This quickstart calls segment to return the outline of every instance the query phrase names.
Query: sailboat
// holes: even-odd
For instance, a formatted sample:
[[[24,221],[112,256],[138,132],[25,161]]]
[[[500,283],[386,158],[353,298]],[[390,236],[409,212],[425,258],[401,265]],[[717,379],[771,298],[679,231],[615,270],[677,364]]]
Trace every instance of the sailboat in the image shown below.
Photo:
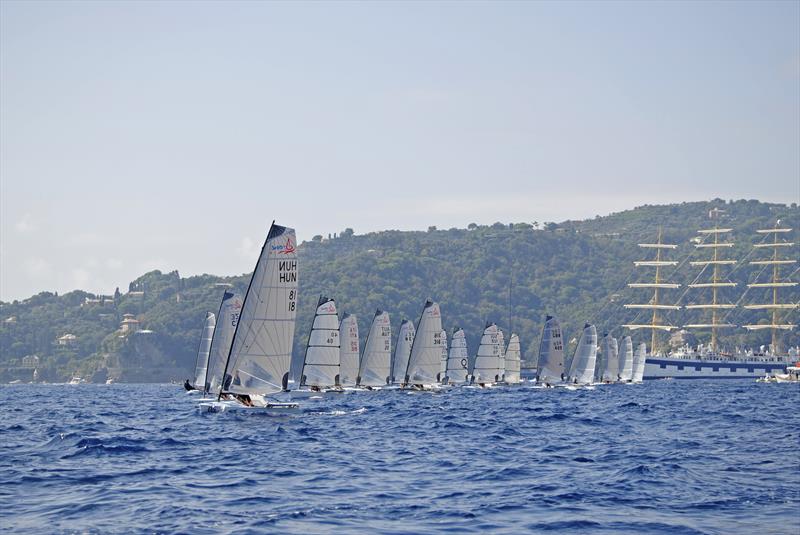
[[[357,317],[345,312],[339,326],[340,352],[340,359],[339,378],[338,385],[346,389],[352,389],[356,388],[359,369],[360,344]]]
[[[779,347],[779,331],[792,329],[797,326],[780,318],[781,312],[789,313],[797,309],[798,303],[781,302],[778,294],[780,289],[795,287],[798,283],[782,278],[779,267],[796,263],[796,259],[781,258],[780,251],[795,245],[779,238],[793,229],[782,227],[778,221],[774,228],[756,230],[763,237],[762,242],[754,245],[754,253],[766,249],[772,249],[771,258],[750,261],[750,265],[762,267],[762,271],[771,268],[772,276],[767,282],[759,282],[759,273],[738,301],[742,301],[748,292],[763,289],[771,290],[772,303],[746,304],[741,308],[748,310],[772,310],[771,322],[741,326],[751,331],[772,330],[772,345],[754,350],[735,348],[731,350],[723,348],[719,341],[717,332],[721,329],[734,329],[738,325],[728,320],[730,313],[736,310],[737,305],[724,300],[721,292],[726,288],[732,288],[738,285],[723,277],[722,267],[738,263],[733,259],[724,258],[720,251],[734,246],[732,240],[724,238],[734,229],[720,227],[716,222],[713,228],[699,230],[695,248],[699,250],[711,250],[711,257],[690,262],[691,266],[703,267],[692,283],[688,285],[689,289],[711,289],[711,296],[708,302],[686,304],[684,308],[689,311],[697,309],[710,311],[709,319],[702,323],[691,323],[683,325],[683,329],[710,331],[710,339],[707,343],[692,347],[685,345],[669,352],[660,352],[654,349],[656,343],[655,330],[651,342],[651,353],[645,359],[644,379],[671,378],[681,379],[754,378],[778,372],[782,373],[797,355],[797,348],[784,352]],[[708,215],[716,220],[722,211],[714,209]],[[702,277],[708,267],[712,267],[710,277]],[[663,330],[675,330],[674,326],[664,326]],[[727,310],[725,315],[719,314]]]
[[[537,374],[537,383],[547,386],[552,386],[565,380],[564,368],[564,347],[561,327],[557,318],[547,315],[544,325],[540,344]]]
[[[619,379],[619,355],[618,340],[606,332],[603,338],[602,343],[602,353],[603,357],[602,361],[603,367],[601,371],[600,380],[603,383],[616,383]]]
[[[391,327],[389,313],[378,309],[375,313],[366,341],[363,354],[361,358],[357,384],[367,389],[380,389],[391,383]]]
[[[508,346],[504,354],[504,371],[503,382],[508,385],[515,385],[520,384],[521,380],[520,374],[521,364],[521,349],[519,337],[516,333],[511,333]]]
[[[191,384],[187,378],[184,384],[184,388],[190,393],[198,393],[203,390],[204,382],[208,366],[211,343],[215,327],[216,319],[215,313],[207,312],[202,332],[196,360],[194,377]]]
[[[472,379],[472,383],[484,387],[491,386],[499,381],[499,361],[501,352],[497,325],[493,323],[488,323],[485,328],[481,338],[473,368]]]
[[[340,343],[338,314],[334,299],[324,296],[320,296],[309,335],[301,372],[299,388],[292,391],[292,398],[300,398],[316,396],[324,392],[340,392],[339,382],[340,378]]]
[[[439,305],[431,300],[426,300],[413,340],[407,368],[404,377],[403,387],[419,390],[430,390],[437,389],[436,377],[440,366],[442,340],[441,336],[442,330],[441,315]]]
[[[456,327],[453,332],[449,349],[444,382],[450,385],[462,385],[468,382],[469,373],[468,370],[468,359],[469,361],[468,348],[465,333],[463,329]]]
[[[575,351],[567,376],[567,382],[571,384],[582,385],[587,385],[592,383],[594,378],[595,372],[597,352],[597,332],[595,326],[587,323],[585,325],[577,345]]]
[[[217,315],[217,321],[215,326],[210,348],[206,375],[203,381],[203,395],[218,391],[221,384],[225,365],[229,352],[242,307],[242,298],[239,294],[226,290],[223,295]]]
[[[391,384],[399,387],[404,381],[406,372],[408,365],[416,330],[412,322],[406,319],[402,319],[398,334],[392,366]]]
[[[222,412],[230,410],[241,410],[282,414],[300,408],[296,403],[281,402],[274,397],[287,390],[295,323],[298,282],[298,261],[296,251],[295,229],[277,225],[273,221],[248,286],[223,371],[223,379],[216,401],[202,402],[199,406],[203,412]]]
[[[645,343],[640,343],[635,352],[633,358],[632,381],[634,383],[641,383],[643,379],[647,349]]]
[[[624,336],[620,342],[619,355],[619,369],[618,373],[619,381],[625,383],[631,382],[633,377],[633,361],[634,355],[632,339],[630,336]]]

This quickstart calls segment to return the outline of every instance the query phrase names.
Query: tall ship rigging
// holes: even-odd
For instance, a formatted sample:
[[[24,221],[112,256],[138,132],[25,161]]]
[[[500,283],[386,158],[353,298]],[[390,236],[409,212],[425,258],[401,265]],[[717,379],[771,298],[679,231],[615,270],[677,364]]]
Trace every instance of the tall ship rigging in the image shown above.
[[[694,247],[700,253],[709,252],[702,259],[689,261],[689,266],[700,269],[694,280],[686,286],[685,294],[692,300],[684,305],[663,301],[664,291],[681,288],[680,284],[666,280],[661,269],[679,266],[679,262],[665,259],[664,252],[678,248],[673,244],[662,243],[661,230],[656,243],[639,244],[641,248],[656,249],[655,259],[634,262],[636,267],[655,267],[654,281],[629,284],[629,287],[653,289],[653,297],[648,303],[624,305],[629,309],[653,310],[649,323],[633,323],[622,326],[630,330],[651,330],[650,349],[645,360],[644,379],[674,378],[683,379],[752,378],[784,372],[786,367],[797,360],[798,350],[794,348],[783,350],[780,343],[780,332],[795,329],[796,325],[786,320],[786,316],[798,307],[798,303],[780,302],[779,289],[794,287],[799,284],[782,277],[780,268],[797,262],[793,259],[782,258],[780,253],[795,245],[779,238],[792,230],[778,225],[771,229],[763,229],[756,231],[765,238],[754,246],[753,255],[764,249],[773,249],[770,259],[750,260],[749,265],[763,267],[735,304],[725,299],[725,294],[738,286],[723,275],[730,276],[738,260],[727,258],[725,252],[735,245],[729,237],[732,230],[715,224],[713,228],[699,230]],[[739,326],[751,331],[772,329],[772,344],[754,349],[729,348],[720,342],[720,334],[734,332]],[[693,347],[687,344],[673,349],[660,344],[658,332],[671,333],[678,330],[702,334],[706,341]],[[759,323],[740,326],[730,320],[731,315],[740,310],[770,310],[771,323]],[[751,290],[770,289],[773,302],[739,305]],[[681,311],[687,316],[700,312],[701,320],[677,326],[666,320],[667,313]],[[759,282],[761,274],[771,267],[772,276],[769,281]],[[712,210],[710,216],[716,220],[722,211]]]

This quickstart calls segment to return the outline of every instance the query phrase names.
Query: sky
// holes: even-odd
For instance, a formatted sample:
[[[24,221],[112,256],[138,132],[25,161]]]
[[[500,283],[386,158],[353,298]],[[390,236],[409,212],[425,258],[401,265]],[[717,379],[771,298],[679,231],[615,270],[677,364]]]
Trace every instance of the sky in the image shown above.
[[[352,227],[358,234],[377,230],[465,227],[470,223],[556,221],[593,217],[639,206],[716,198],[800,203],[800,2],[291,2],[20,2],[0,1],[0,300],[22,299],[41,291],[110,293],[149,270],[235,275],[251,271],[271,220],[296,228],[301,241]]]

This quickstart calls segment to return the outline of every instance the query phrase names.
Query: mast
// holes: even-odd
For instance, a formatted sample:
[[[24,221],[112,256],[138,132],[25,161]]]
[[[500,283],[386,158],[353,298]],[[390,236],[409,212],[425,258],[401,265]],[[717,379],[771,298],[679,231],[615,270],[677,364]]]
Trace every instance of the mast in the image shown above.
[[[748,284],[748,288],[772,288],[772,303],[744,305],[744,309],[757,310],[772,310],[771,319],[771,324],[762,324],[742,325],[748,330],[756,330],[771,329],[772,333],[771,341],[773,354],[778,353],[778,331],[783,330],[790,330],[797,326],[796,324],[779,324],[779,310],[790,310],[798,308],[798,303],[780,303],[778,297],[778,288],[798,286],[798,282],[780,281],[780,266],[794,264],[797,260],[780,258],[779,253],[780,248],[795,246],[793,242],[779,240],[779,235],[791,232],[791,228],[781,228],[779,219],[773,229],[760,229],[755,232],[766,236],[773,234],[773,241],[754,245],[754,248],[772,248],[772,258],[768,260],[759,260],[751,261],[750,265],[772,266],[772,278],[770,282],[764,283],[755,283]]]
[[[719,296],[719,289],[725,287],[733,287],[737,284],[720,278],[720,266],[736,264],[737,260],[724,259],[720,258],[719,249],[734,247],[734,243],[730,241],[721,242],[719,237],[733,231],[729,228],[719,228],[717,219],[725,211],[715,208],[709,212],[709,218],[715,219],[714,229],[697,230],[703,238],[713,237],[713,243],[702,243],[695,244],[695,249],[712,249],[712,259],[689,262],[693,266],[702,266],[703,270],[710,265],[712,269],[711,281],[689,284],[688,287],[694,289],[711,288],[712,294],[711,303],[692,304],[684,306],[687,310],[698,309],[709,309],[711,313],[711,323],[684,324],[684,328],[705,329],[711,328],[711,336],[710,349],[717,350],[717,329],[736,327],[732,323],[718,323],[718,310],[733,309],[737,305],[728,303],[720,303]]]
[[[659,323],[659,310],[678,310],[680,306],[661,304],[659,290],[680,288],[679,284],[664,282],[661,276],[661,267],[678,265],[677,261],[662,260],[662,251],[677,248],[675,244],[663,244],[662,239],[662,229],[659,227],[657,243],[641,243],[637,245],[642,249],[656,249],[656,259],[651,261],[635,261],[634,266],[639,267],[655,267],[654,283],[631,283],[627,285],[631,288],[652,288],[654,291],[652,300],[645,304],[624,304],[625,309],[649,309],[653,311],[650,324],[627,324],[621,326],[631,330],[646,329],[651,329],[651,352],[655,355],[657,348],[657,331],[662,330],[668,332],[677,328],[672,325]]]

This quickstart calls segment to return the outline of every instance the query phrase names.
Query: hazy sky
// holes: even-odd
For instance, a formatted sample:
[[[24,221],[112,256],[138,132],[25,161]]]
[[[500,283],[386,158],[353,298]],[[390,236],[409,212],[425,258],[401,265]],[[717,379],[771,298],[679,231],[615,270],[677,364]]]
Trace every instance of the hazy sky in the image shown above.
[[[297,228],[301,240],[351,227],[358,233],[391,228],[464,227],[469,223],[541,221],[591,217],[643,204],[714,198],[800,202],[800,2],[636,2],[616,3],[472,2],[268,3],[246,2],[4,2],[0,3],[0,300],[23,298],[42,290],[111,292],[149,269],[228,275],[250,271],[271,219]]]

